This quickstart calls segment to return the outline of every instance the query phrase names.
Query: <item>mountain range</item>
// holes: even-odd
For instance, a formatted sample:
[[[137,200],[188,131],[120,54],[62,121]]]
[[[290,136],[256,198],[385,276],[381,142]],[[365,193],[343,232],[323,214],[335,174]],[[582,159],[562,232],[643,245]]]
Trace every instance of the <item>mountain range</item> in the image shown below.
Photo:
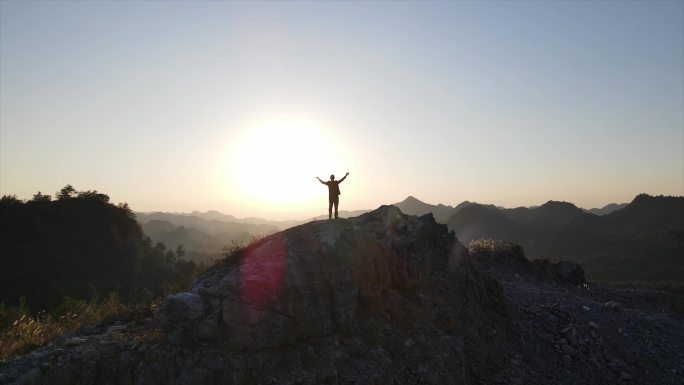
[[[428,213],[432,213],[438,223],[445,223],[455,214],[463,208],[473,205],[478,205],[496,209],[504,210],[505,208],[501,206],[496,206],[492,204],[481,204],[474,202],[466,201],[462,202],[454,207],[448,205],[440,204],[434,205],[423,202],[413,196],[409,196],[404,200],[393,205],[401,209],[401,211],[410,215],[423,215]],[[627,203],[618,204],[612,203],[601,208],[581,209],[586,212],[596,215],[605,215],[625,207]],[[529,209],[537,208],[540,206],[530,206]]]
[[[447,224],[450,230],[454,231],[459,240],[467,244],[472,240],[483,239],[501,240],[522,246],[529,258],[561,259],[582,262],[588,278],[620,286],[653,288],[684,292],[684,197],[652,196],[641,193],[629,203],[607,205],[602,208],[582,209],[569,202],[550,201],[540,206],[513,208],[509,209],[489,204],[482,204],[466,201],[454,207],[440,204],[436,205],[427,204],[411,196],[396,204],[403,212],[414,215],[432,214],[438,222]]]
[[[609,214],[614,211],[621,209],[627,206],[627,203],[617,204],[615,203],[611,203],[601,208],[583,209],[583,210],[592,214],[599,215],[605,215]]]
[[[156,212],[152,213],[136,213],[135,215],[145,235],[151,238],[154,243],[160,242],[170,249],[175,249],[181,244],[187,251],[188,257],[195,260],[214,259],[219,256],[223,248],[234,243],[245,243],[255,237],[266,235],[281,230],[274,222],[265,221],[261,223],[250,219],[236,223],[237,218],[215,211],[210,211],[205,213],[194,212],[190,214]]]
[[[144,212],[136,212],[136,218],[145,234],[155,243],[160,242],[170,249],[175,249],[181,244],[186,251],[189,258],[197,261],[215,259],[221,254],[222,249],[233,244],[244,244],[256,237],[260,237],[310,221],[308,220],[292,220],[276,221],[252,217],[248,218],[239,218],[213,210],[205,212],[194,211],[190,213]],[[365,213],[369,210],[357,210],[355,211],[339,211],[340,218],[354,217]],[[316,220],[326,219],[325,214],[311,219]]]
[[[441,204],[431,205],[411,196],[393,205],[406,214],[415,215],[432,214],[437,222],[446,224],[463,243],[476,239],[485,238],[501,240],[521,245],[530,258],[563,259],[582,262],[589,279],[607,281],[671,281],[680,282],[684,281],[684,213],[684,197],[650,196],[641,193],[631,203],[610,204],[602,208],[582,209],[569,202],[550,201],[540,206],[511,208],[465,201],[455,206]],[[172,249],[182,244],[192,259],[212,259],[218,256],[223,248],[236,242],[241,243],[304,223],[304,220],[274,221],[257,218],[240,219],[217,211],[195,212],[189,213],[137,213],[136,216],[145,234],[155,242],[161,242]],[[340,211],[341,218],[358,216],[369,210]],[[324,215],[312,219],[316,220],[328,218]]]
[[[684,281],[684,197],[651,196],[641,193],[629,204],[606,215],[596,215],[585,211],[568,202],[550,201],[536,208],[495,209],[476,204],[463,208],[454,214],[446,223],[461,241],[467,243],[474,239],[487,238],[502,240],[521,245],[530,258],[564,259],[581,262],[589,278],[593,280],[614,281]]]

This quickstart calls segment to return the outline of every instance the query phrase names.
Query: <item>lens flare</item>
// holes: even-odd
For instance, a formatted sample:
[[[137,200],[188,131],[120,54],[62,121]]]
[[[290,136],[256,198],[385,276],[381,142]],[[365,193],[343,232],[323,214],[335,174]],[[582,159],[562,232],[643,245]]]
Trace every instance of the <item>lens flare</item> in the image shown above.
[[[240,280],[242,297],[244,302],[254,308],[258,308],[267,309],[278,296],[283,282],[286,256],[287,252],[285,246],[284,237],[280,234],[276,234],[246,250],[240,268]]]

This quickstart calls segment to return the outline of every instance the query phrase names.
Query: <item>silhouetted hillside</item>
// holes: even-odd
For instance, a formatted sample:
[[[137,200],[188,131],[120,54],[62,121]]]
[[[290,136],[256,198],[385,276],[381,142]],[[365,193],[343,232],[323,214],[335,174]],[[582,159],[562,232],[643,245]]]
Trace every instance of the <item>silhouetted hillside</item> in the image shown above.
[[[232,222],[251,225],[264,225],[281,229],[288,228],[303,223],[301,220],[272,220],[254,217],[238,218],[232,215],[226,214],[214,210],[204,212],[194,211],[188,214],[180,213],[173,214],[175,215],[193,216],[209,220],[217,220],[225,222]]]
[[[660,196],[655,197],[645,194],[639,194],[632,202],[622,209],[605,216],[601,221],[607,226],[630,232],[638,232],[643,230],[660,229],[680,228],[684,227],[684,197]]]
[[[444,223],[450,216],[454,214],[454,207],[442,204],[434,205],[428,204],[421,201],[412,196],[408,196],[404,201],[394,204],[397,207],[403,212],[410,215],[423,215],[428,213],[432,213],[437,222]]]
[[[160,212],[154,213],[136,213],[136,217],[140,224],[146,236],[150,237],[154,243],[160,242],[172,249],[182,245],[186,251],[187,258],[196,262],[207,262],[219,258],[224,248],[237,243],[245,243],[253,238],[271,234],[279,229],[275,225],[266,223],[249,223],[229,221],[224,220],[238,220],[234,217],[215,211],[201,213],[196,211],[191,214],[165,213]]]
[[[585,209],[584,211],[598,216],[605,215],[612,213],[612,212],[623,208],[628,205],[627,204],[627,203],[618,204],[614,203],[612,203],[600,208]]]
[[[215,228],[217,222],[230,223],[234,225],[244,226],[243,230],[253,235],[261,235],[270,233],[277,229],[284,229],[304,223],[307,220],[272,220],[254,217],[238,218],[232,215],[222,213],[214,210],[204,212],[194,211],[190,213],[176,213],[158,212],[144,213],[140,212],[136,214],[141,221],[147,221],[155,219],[166,220],[176,224],[188,227],[195,227],[203,231],[211,233],[218,232],[222,232]],[[207,220],[210,223],[202,223]]]
[[[168,221],[164,220],[159,220],[155,219],[148,222],[140,223],[143,231],[146,235],[153,239],[159,234],[163,234],[164,233],[175,230],[178,226]]]
[[[188,256],[192,259],[192,252],[196,251],[204,253],[219,253],[225,246],[229,245],[233,242],[248,242],[253,236],[246,232],[234,232],[230,234],[220,234],[212,235],[192,227],[178,226],[170,222],[161,220],[150,220],[152,221],[140,223],[144,233],[151,238],[154,243],[159,242],[163,243],[169,248],[174,249],[181,245],[188,251]]]
[[[492,205],[484,205],[473,202],[465,201],[453,207],[448,205],[441,204],[434,205],[423,202],[413,196],[409,196],[403,201],[393,205],[397,207],[405,213],[412,215],[423,215],[428,213],[432,213],[436,221],[440,223],[445,223],[457,212],[466,207],[473,205],[478,205],[489,208],[496,209],[500,207]]]
[[[599,216],[584,211],[569,203],[551,201],[537,208],[524,208],[493,210],[471,206],[459,211],[446,222],[449,228],[455,232],[458,238],[466,243],[473,239],[482,238],[501,239],[521,244],[530,258],[549,258],[582,261],[589,278],[614,281],[684,281],[684,197],[671,197],[639,195],[628,205],[607,215]]]
[[[513,242],[517,242],[522,239],[523,234],[518,228],[517,224],[510,219],[499,210],[477,204],[470,204],[460,209],[456,215],[452,216],[447,223],[450,229],[457,229],[456,234],[459,239],[467,242],[473,239],[483,238],[483,234],[491,234],[488,238],[497,239],[505,239]]]
[[[567,202],[550,201],[540,206],[533,208],[528,208],[522,207],[511,209],[499,209],[503,214],[517,223],[523,224],[542,225],[560,225],[569,224],[586,220],[590,220],[595,215],[587,213],[573,204]]]
[[[212,235],[222,234],[230,236],[234,234],[241,236],[245,233],[252,235],[260,235],[269,234],[279,230],[275,225],[263,224],[257,224],[237,222],[232,222],[216,219],[204,219],[206,218],[191,215],[159,212],[151,213],[143,213],[139,212],[134,215],[141,224],[155,220],[162,220],[172,223],[177,226],[183,226],[187,228],[193,228]],[[217,217],[217,215],[212,216]]]
[[[204,212],[194,211],[188,215],[209,220],[217,220],[225,222],[240,222],[237,218],[231,215],[225,214],[215,210],[211,210]]]
[[[128,205],[117,206],[110,204],[108,195],[88,191],[77,193],[68,185],[59,200],[51,201],[49,196],[38,195],[34,199],[25,203],[12,197],[4,197],[0,202],[0,301],[8,305],[16,305],[21,297],[25,297],[33,310],[49,308],[59,303],[63,296],[88,299],[96,292],[102,295],[117,290],[125,301],[143,291],[161,293],[162,286],[174,282],[188,281],[195,264],[176,260],[176,255],[163,245],[153,246],[149,238],[145,238]]]
[[[540,224],[566,225],[583,221],[593,217],[592,214],[588,214],[573,204],[567,202],[549,201],[538,208],[532,209],[532,222]]]

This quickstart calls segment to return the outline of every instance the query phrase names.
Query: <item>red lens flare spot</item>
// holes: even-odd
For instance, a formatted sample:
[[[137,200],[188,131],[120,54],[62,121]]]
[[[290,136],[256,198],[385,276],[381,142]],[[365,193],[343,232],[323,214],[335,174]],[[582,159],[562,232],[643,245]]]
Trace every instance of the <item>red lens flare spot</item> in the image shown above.
[[[242,297],[244,302],[252,307],[259,308],[268,308],[272,302],[278,295],[280,291],[284,275],[286,252],[284,239],[282,235],[275,235],[260,243],[248,249],[243,257],[240,269],[240,277]]]

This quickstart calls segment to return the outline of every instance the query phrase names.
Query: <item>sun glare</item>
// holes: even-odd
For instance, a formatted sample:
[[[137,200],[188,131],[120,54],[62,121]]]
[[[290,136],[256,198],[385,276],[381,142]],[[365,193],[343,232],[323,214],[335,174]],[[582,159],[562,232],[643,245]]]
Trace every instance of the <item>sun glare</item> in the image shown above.
[[[243,202],[251,206],[257,205],[281,211],[305,205],[321,195],[321,187],[314,177],[319,176],[325,179],[338,167],[340,173],[346,171],[338,149],[339,141],[318,125],[302,119],[283,118],[266,121],[248,128],[234,141],[229,154],[229,174],[231,193],[239,195]]]

